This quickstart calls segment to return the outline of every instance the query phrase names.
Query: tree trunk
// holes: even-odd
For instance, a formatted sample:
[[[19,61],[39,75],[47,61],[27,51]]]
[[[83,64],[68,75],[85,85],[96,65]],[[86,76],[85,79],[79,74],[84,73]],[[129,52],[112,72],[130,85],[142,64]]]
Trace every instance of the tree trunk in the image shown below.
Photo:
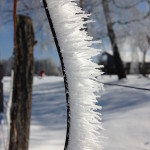
[[[109,3],[108,0],[102,0],[102,2],[104,13],[107,26],[108,34],[109,37],[111,42],[113,53],[115,64],[119,80],[120,79],[126,78],[126,75],[124,67],[119,53],[119,49],[117,45],[116,37],[113,29],[113,25],[111,19],[109,7]]]
[[[144,51],[143,54],[143,59],[142,66],[142,70],[141,71],[143,72],[141,72],[143,76],[146,76],[146,70],[145,65],[146,55],[146,51]]]
[[[18,16],[17,16],[16,37],[14,53],[15,56],[14,61],[14,76],[13,87],[12,102],[10,118],[11,118],[10,131],[10,133],[9,150],[28,150],[29,139],[30,119],[31,114],[32,96],[33,70],[34,72],[33,65],[33,54],[34,38],[34,34],[32,21],[29,17],[20,15]]]
[[[3,67],[4,66],[0,65],[0,113],[4,111],[3,102],[3,85],[2,81],[3,75]]]

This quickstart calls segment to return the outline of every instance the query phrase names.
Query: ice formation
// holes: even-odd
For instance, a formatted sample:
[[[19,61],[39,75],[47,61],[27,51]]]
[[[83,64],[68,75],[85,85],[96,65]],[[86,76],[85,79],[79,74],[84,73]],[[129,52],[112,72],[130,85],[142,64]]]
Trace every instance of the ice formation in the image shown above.
[[[46,0],[48,6],[47,8],[50,14],[58,40],[62,55],[65,67],[65,72],[67,77],[69,93],[69,97],[70,113],[69,111],[70,119],[69,139],[67,147],[64,149],[71,150],[102,150],[101,137],[101,132],[102,126],[100,120],[101,120],[99,110],[102,108],[96,105],[97,101],[97,97],[95,93],[101,89],[104,86],[96,81],[96,76],[100,76],[102,72],[100,71],[100,67],[92,61],[92,57],[100,53],[100,50],[95,50],[92,46],[93,42],[91,37],[88,36],[86,31],[81,29],[83,29],[85,23],[83,20],[89,16],[83,12],[80,7],[79,8],[74,0]]]

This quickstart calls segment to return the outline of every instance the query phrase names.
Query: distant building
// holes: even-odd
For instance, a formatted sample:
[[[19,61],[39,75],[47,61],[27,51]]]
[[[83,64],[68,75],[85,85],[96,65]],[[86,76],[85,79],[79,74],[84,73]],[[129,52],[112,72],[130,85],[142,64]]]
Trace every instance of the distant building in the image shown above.
[[[111,75],[116,74],[117,74],[117,73],[116,69],[113,55],[110,54],[106,52],[104,52],[104,54],[103,52],[99,58],[98,64],[101,65],[105,66],[104,67],[103,69],[102,67],[102,70],[104,73],[105,74]],[[125,70],[127,74],[131,74],[130,73],[131,62],[124,62],[124,64]],[[146,62],[145,65],[145,70],[146,74],[150,74],[150,62]],[[139,71],[139,73],[142,73],[142,63],[138,63]],[[134,74],[133,71],[132,74]],[[136,72],[135,73],[136,75]]]
[[[103,65],[105,67],[101,69],[103,70],[102,71],[105,73],[103,74],[116,74],[116,69],[113,56],[110,54],[106,52],[104,52],[104,54],[103,52],[99,58],[99,62],[98,63],[99,65]]]

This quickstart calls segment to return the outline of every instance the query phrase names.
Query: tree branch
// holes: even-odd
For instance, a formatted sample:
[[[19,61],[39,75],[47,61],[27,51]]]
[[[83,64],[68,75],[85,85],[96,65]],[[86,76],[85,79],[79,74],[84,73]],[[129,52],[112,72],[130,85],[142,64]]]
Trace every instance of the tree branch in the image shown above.
[[[140,22],[142,20],[147,19],[150,15],[150,8],[149,10],[143,17],[139,18],[132,19],[127,21],[119,20],[112,22],[113,26],[114,25],[116,24],[125,25],[136,22]],[[149,1],[149,3],[150,3],[150,2]]]
[[[133,4],[126,6],[122,6],[118,5],[116,1],[114,0],[112,0],[113,3],[117,8],[122,9],[130,9],[138,5],[143,2],[148,1],[146,0],[141,0]]]

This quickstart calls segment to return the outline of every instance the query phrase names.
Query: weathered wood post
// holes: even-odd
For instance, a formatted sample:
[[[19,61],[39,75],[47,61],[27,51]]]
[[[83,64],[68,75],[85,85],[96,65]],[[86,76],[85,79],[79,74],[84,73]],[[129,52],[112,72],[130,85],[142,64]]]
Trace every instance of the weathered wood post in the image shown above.
[[[31,113],[32,97],[32,91],[33,75],[34,71],[33,66],[33,48],[35,43],[33,25],[31,18],[22,15],[18,15],[17,17],[16,30],[16,38],[14,52],[14,73],[13,86],[12,103],[10,115],[11,120],[10,129],[10,133],[9,150],[27,150],[28,148],[29,140],[30,120]]]
[[[0,112],[1,114],[4,110],[3,103],[3,85],[2,81],[3,75],[3,65],[0,64]]]

